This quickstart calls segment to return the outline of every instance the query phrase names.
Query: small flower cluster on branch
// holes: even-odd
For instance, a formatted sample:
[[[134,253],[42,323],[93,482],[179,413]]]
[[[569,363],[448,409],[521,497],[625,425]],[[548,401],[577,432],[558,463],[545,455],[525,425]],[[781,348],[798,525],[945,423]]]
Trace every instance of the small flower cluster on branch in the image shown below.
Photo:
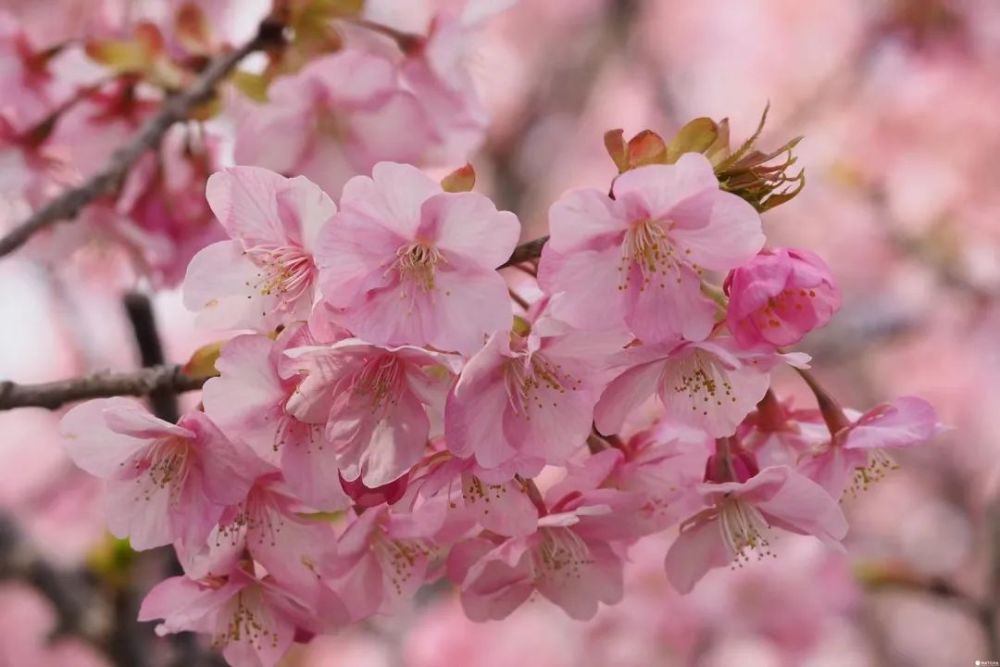
[[[806,250],[767,247],[759,210],[767,210],[768,185],[790,181],[763,163],[777,154],[755,151],[750,142],[730,153],[725,125],[697,121],[669,145],[649,132],[628,143],[605,139],[620,172],[611,186],[567,192],[549,211],[550,238],[534,268],[528,299],[522,272],[501,273],[522,233],[518,218],[474,191],[468,167],[438,183],[412,165],[383,161],[347,181],[337,203],[312,181],[247,166],[224,169],[208,178],[207,202],[229,237],[195,254],[184,277],[184,302],[205,326],[246,331],[224,344],[200,406],[174,425],[157,419],[131,398],[102,399],[73,408],[63,420],[67,451],[80,467],[108,481],[110,529],[138,549],[173,544],[185,571],[149,592],[140,620],[162,619],[157,632],[207,632],[232,664],[275,664],[291,644],[400,607],[423,585],[445,578],[459,590],[465,611],[472,620],[502,619],[528,600],[542,596],[579,620],[623,598],[622,572],[630,546],[646,535],[677,528],[677,537],[665,557],[666,575],[678,590],[688,592],[709,569],[769,556],[781,531],[810,535],[837,549],[849,529],[838,502],[847,489],[862,489],[895,466],[887,450],[923,443],[940,429],[933,409],[919,398],[904,397],[861,414],[843,409],[807,370],[808,356],[785,349],[828,322],[841,303],[836,283],[824,261]],[[817,397],[818,410],[794,409],[771,393],[771,372],[784,365],[799,370]],[[741,185],[729,171],[747,156],[756,156]],[[694,141],[695,131],[710,133],[712,141]]]

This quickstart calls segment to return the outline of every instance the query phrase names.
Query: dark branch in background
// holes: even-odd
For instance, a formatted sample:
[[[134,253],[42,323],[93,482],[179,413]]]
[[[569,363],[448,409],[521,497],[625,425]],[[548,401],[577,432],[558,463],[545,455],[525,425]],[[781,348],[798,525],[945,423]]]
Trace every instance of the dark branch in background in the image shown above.
[[[193,110],[210,99],[215,92],[216,86],[250,53],[281,41],[282,27],[267,21],[261,25],[256,37],[238,49],[220,56],[211,62],[188,89],[166,98],[157,114],[147,122],[129,143],[116,150],[105,167],[79,186],[63,193],[35,212],[31,216],[0,239],[0,256],[8,254],[26,243],[33,234],[58,222],[75,218],[83,207],[98,198],[116,193],[131,167],[148,151],[158,146],[169,128],[176,123],[189,118]]]
[[[100,648],[108,628],[108,615],[96,593],[94,584],[81,572],[60,569],[51,564],[27,542],[12,519],[0,514],[0,581],[9,580],[25,581],[52,604],[57,620],[51,637],[77,636]]]
[[[117,396],[145,396],[157,391],[166,391],[177,393],[200,389],[208,378],[188,376],[179,365],[172,364],[143,369],[138,371],[116,373],[100,372],[86,376],[59,381],[35,384],[20,384],[9,381],[0,382],[0,410],[28,407],[56,409],[68,403],[87,399]]]
[[[508,260],[498,268],[506,268],[524,262],[540,258],[542,249],[550,237],[545,236],[534,240],[523,243],[517,246]]]
[[[145,294],[129,293],[124,298],[124,306],[134,334],[140,356],[141,365],[145,368],[161,367],[165,362],[162,346],[150,300]],[[159,418],[175,424],[180,416],[175,392],[169,387],[158,386],[149,392],[150,407],[155,415]]]

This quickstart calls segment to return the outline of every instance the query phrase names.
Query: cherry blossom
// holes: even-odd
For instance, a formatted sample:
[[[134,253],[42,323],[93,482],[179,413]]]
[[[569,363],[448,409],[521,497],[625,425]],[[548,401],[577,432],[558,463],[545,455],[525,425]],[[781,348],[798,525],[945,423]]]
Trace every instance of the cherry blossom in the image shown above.
[[[75,408],[63,417],[62,430],[67,442],[66,451],[78,466],[108,482],[107,516],[109,528],[117,537],[128,537],[134,549],[147,549],[180,540],[192,544],[203,542],[228,505],[242,501],[258,471],[237,446],[231,443],[203,413],[193,412],[186,415],[175,425],[153,417],[137,401],[121,398],[93,400]]]
[[[186,577],[174,577],[164,580],[148,593],[139,612],[139,621],[164,619],[156,628],[157,635],[163,635],[186,631],[195,631],[209,634],[215,647],[220,650],[230,664],[274,667],[291,645],[298,631],[319,629],[312,609],[268,578],[258,579],[241,567],[236,567],[224,576],[193,580]]]
[[[420,163],[434,140],[431,125],[415,96],[401,86],[395,66],[391,61],[373,53],[347,48],[335,54],[313,60],[295,75],[278,79],[269,89],[269,101],[263,107],[248,109],[237,130],[235,156],[239,163],[261,166],[280,172],[304,175],[335,195],[352,176],[366,173],[380,160]],[[273,140],[276,134],[282,136],[280,141]]]
[[[279,325],[306,319],[312,307],[317,270],[312,253],[314,243],[321,226],[330,220],[337,207],[321,189],[303,177],[288,179],[260,167],[234,167],[212,175],[208,180],[207,199],[214,213],[232,239],[207,246],[192,259],[184,280],[184,302],[189,309],[197,312],[201,325],[219,328],[246,328],[267,332]]]
[[[878,481],[898,466],[887,449],[905,448],[923,444],[943,430],[933,407],[925,400],[915,397],[901,397],[889,403],[883,403],[863,414],[817,446],[806,456],[801,464],[802,471],[818,482],[832,495],[839,498],[848,487],[855,492],[867,489],[871,484]]]
[[[627,339],[616,333],[593,334],[573,329],[543,315],[526,335],[505,331],[494,334],[484,348],[468,361],[448,400],[445,416],[447,442],[450,450],[460,457],[474,456],[481,466],[491,469],[510,462],[530,476],[537,472],[543,463],[563,464],[585,440],[591,429],[594,407],[609,378],[606,360],[623,346]]]
[[[512,312],[504,281],[494,270],[510,256],[521,228],[514,214],[497,210],[488,198],[474,193],[444,193],[439,185],[413,166],[384,162],[374,166],[371,177],[358,175],[345,186],[338,215],[320,234],[317,253],[323,297],[328,304],[340,310],[338,320],[360,338],[378,345],[430,345],[442,350],[470,354],[480,348],[491,333],[509,327]]]
[[[349,482],[360,478],[367,487],[378,487],[398,479],[421,458],[432,426],[427,411],[443,404],[452,376],[445,356],[414,347],[383,348],[355,339],[347,339],[330,345],[294,348],[284,353],[292,359],[291,371],[303,377],[285,406],[289,413],[304,422],[326,424],[325,439],[335,453],[342,476]]]
[[[764,243],[759,216],[747,202],[720,189],[710,163],[701,155],[689,153],[672,165],[649,165],[623,173],[615,180],[610,197],[596,189],[575,190],[565,195],[549,209],[551,238],[544,251],[539,276],[540,283],[550,294],[564,293],[562,308],[553,314],[576,326],[591,329],[623,321],[642,342],[657,343],[684,338],[696,342],[708,337],[715,320],[715,303],[701,292],[702,270],[728,271],[753,257]]]
[[[742,350],[729,337],[721,337],[699,342],[645,345],[627,350],[618,359],[627,368],[610,383],[595,408],[595,424],[600,432],[609,434],[618,432],[630,412],[655,393],[661,400],[665,415],[679,423],[699,428],[714,437],[730,435],[764,395],[770,383],[768,371],[782,361],[796,365],[804,364],[807,357],[799,353],[783,355]]]
[[[837,547],[847,532],[847,523],[835,500],[820,486],[787,466],[775,466],[758,471],[744,466],[741,474],[724,480],[709,479],[697,489],[709,506],[682,523],[678,537],[667,553],[665,564],[668,578],[678,591],[686,594],[712,568],[749,561],[754,552],[761,558],[772,554],[770,541],[772,527],[796,533],[815,536],[829,545]]]

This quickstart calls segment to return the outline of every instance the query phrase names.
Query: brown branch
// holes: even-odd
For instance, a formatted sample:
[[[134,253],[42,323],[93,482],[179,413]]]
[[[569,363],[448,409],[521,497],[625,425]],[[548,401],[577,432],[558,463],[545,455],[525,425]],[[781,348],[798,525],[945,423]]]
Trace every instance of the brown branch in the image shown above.
[[[510,258],[498,268],[504,268],[518,264],[527,261],[536,259],[540,257],[542,249],[550,237],[546,236],[520,244],[514,250]]]
[[[0,410],[27,407],[56,409],[67,403],[88,399],[118,396],[146,396],[158,391],[185,392],[200,389],[208,378],[188,376],[178,364],[168,364],[124,373],[100,372],[78,378],[38,384],[20,384],[9,381],[0,382]]]
[[[131,167],[148,151],[158,146],[169,128],[176,123],[189,118],[193,110],[210,99],[215,92],[216,87],[248,54],[275,43],[280,43],[282,27],[264,21],[255,37],[240,48],[220,56],[209,64],[188,89],[166,98],[157,114],[148,120],[131,141],[114,152],[107,165],[78,187],[64,192],[34,213],[0,239],[0,257],[8,254],[20,247],[35,233],[58,222],[75,218],[85,206],[96,199],[117,192]]]

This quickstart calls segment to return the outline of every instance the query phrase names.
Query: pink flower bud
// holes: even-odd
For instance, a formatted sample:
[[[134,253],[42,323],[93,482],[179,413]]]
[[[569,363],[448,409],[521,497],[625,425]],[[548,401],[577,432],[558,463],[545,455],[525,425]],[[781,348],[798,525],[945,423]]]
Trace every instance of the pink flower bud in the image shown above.
[[[776,346],[792,345],[802,339],[806,333],[827,323],[840,306],[840,293],[826,264],[818,256],[805,250],[787,249],[764,250],[747,263],[733,270],[725,280],[725,289],[730,298],[727,317],[727,323],[733,335],[741,345],[750,347],[764,343]]]

